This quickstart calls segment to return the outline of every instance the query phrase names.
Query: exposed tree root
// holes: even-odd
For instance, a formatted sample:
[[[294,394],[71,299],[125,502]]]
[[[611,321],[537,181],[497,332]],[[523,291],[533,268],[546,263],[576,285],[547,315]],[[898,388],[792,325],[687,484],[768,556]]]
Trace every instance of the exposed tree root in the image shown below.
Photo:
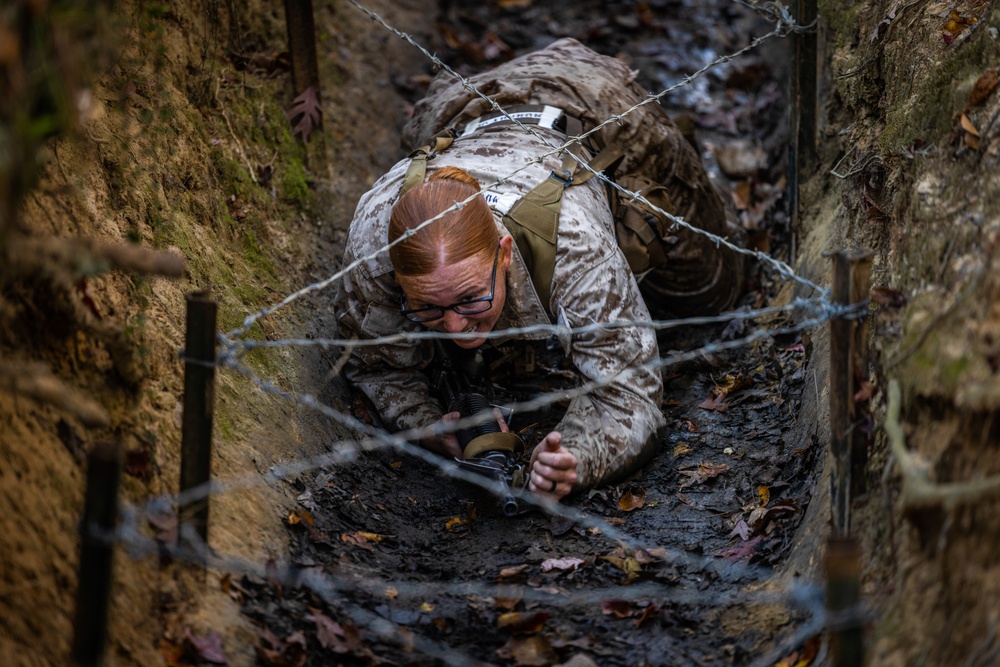
[[[14,362],[0,364],[0,390],[29,397],[39,401],[51,404],[73,414],[88,426],[107,426],[110,422],[110,417],[106,410],[77,389],[69,386],[53,375],[49,371],[43,364],[33,364]]]
[[[899,422],[901,395],[898,381],[891,380],[889,386],[889,399],[884,427],[889,438],[892,453],[899,466],[903,479],[901,501],[903,509],[907,511],[936,508],[942,508],[949,511],[963,505],[974,503],[985,498],[996,496],[1000,498],[1000,475],[964,482],[936,483],[929,480],[926,471],[922,469],[906,448],[904,435]]]
[[[7,268],[8,275],[29,275],[44,271],[55,273],[68,270],[86,274],[100,272],[112,267],[117,267],[143,274],[152,274],[170,277],[182,277],[184,273],[184,258],[178,255],[125,244],[108,244],[87,238],[28,237],[11,235],[8,239]]]

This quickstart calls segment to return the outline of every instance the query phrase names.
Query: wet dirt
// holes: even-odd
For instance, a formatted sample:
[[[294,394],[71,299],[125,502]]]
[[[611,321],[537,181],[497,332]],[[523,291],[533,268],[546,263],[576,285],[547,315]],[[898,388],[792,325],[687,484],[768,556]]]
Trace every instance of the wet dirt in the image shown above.
[[[286,519],[292,545],[289,570],[272,564],[270,576],[227,582],[244,611],[260,629],[258,660],[267,665],[442,664],[555,665],[581,654],[603,666],[752,664],[800,618],[787,589],[777,588],[777,614],[739,621],[757,609],[747,592],[765,585],[786,556],[816,483],[820,444],[796,423],[803,392],[812,391],[809,334],[788,333],[729,350],[712,349],[666,367],[663,410],[667,423],[658,453],[647,466],[624,482],[564,501],[567,512],[553,514],[531,507],[513,519],[503,515],[495,498],[415,457],[387,450],[365,451],[352,462],[292,478],[300,505]],[[772,28],[749,10],[727,2],[546,2],[442,3],[430,50],[465,75],[565,36],[574,36],[599,52],[629,58],[648,90],[659,91]],[[711,71],[662,101],[672,115],[690,121],[708,166],[727,190],[754,247],[788,260],[789,245],[784,178],[787,127],[782,66],[785,44],[781,41]],[[776,316],[737,323],[693,326],[660,334],[661,354],[665,356],[791,324],[790,317]],[[541,350],[533,373],[519,372],[500,389],[516,400],[572,380],[571,371]],[[514,416],[511,427],[528,439],[558,420],[558,409]],[[778,288],[772,275],[757,267],[744,307],[770,304]],[[403,96],[415,101],[425,80],[397,81]],[[354,401],[354,417],[372,419],[361,401]]]

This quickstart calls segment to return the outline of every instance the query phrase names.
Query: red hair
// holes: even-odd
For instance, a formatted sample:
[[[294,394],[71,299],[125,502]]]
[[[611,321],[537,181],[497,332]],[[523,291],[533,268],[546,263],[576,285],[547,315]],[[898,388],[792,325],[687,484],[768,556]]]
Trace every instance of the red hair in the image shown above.
[[[478,181],[468,173],[455,167],[445,167],[433,173],[427,182],[417,185],[403,195],[390,213],[389,242],[393,242],[425,221],[447,211],[443,216],[389,249],[390,259],[397,274],[408,276],[419,276],[431,274],[440,266],[456,263],[481,253],[486,261],[492,261],[499,235],[491,210],[482,196],[476,196],[464,204],[460,210],[451,209],[458,202],[462,202],[481,191]]]

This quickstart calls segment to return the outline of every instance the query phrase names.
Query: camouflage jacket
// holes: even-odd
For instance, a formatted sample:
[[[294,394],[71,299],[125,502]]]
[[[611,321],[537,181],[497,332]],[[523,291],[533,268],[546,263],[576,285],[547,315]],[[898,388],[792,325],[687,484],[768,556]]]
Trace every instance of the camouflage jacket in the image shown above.
[[[655,363],[659,354],[653,329],[636,326],[590,331],[560,337],[560,343],[584,382],[598,383],[588,394],[573,398],[559,426],[564,444],[579,460],[577,489],[597,486],[634,469],[656,446],[655,432],[663,423],[660,407],[662,381]],[[650,320],[649,313],[634,278],[617,244],[606,191],[596,178],[564,190],[549,310],[561,326],[578,327],[605,322]],[[621,61],[596,54],[573,40],[566,39],[471,79],[474,86],[502,106],[530,103],[556,106],[583,119],[591,127],[646,98],[646,93],[633,83],[635,76]],[[397,163],[361,198],[349,231],[343,266],[350,266],[335,300],[341,336],[368,339],[423,329],[400,315],[400,293],[385,246],[390,212],[397,199],[410,159]],[[428,171],[455,165],[476,177],[484,187],[499,230],[505,232],[498,209],[527,192],[561,165],[559,154],[536,160],[566,140],[560,132],[535,126],[535,137],[512,125],[501,124],[457,138],[449,148],[428,162]],[[721,204],[693,150],[659,106],[654,103],[599,131],[599,139],[630,147],[622,168],[671,185],[671,194],[688,220],[700,214],[713,224],[724,219]],[[399,430],[429,425],[440,418],[444,410],[431,395],[426,371],[433,360],[433,346],[427,341],[354,347],[345,366],[345,376],[372,400],[385,424]],[[440,78],[433,83],[427,98],[419,103],[403,135],[408,145],[418,146],[446,126],[460,127],[490,110],[489,104],[458,83]],[[513,261],[507,275],[507,299],[494,331],[550,323],[515,244]],[[548,332],[520,335],[526,339],[548,338]]]

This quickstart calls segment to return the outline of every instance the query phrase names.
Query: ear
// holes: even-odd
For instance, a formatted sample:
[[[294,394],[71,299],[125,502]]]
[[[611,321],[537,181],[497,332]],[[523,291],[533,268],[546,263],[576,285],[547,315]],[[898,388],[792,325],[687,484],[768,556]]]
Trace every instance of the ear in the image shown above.
[[[507,270],[511,264],[513,251],[513,237],[507,234],[500,238],[500,264],[503,269]]]

